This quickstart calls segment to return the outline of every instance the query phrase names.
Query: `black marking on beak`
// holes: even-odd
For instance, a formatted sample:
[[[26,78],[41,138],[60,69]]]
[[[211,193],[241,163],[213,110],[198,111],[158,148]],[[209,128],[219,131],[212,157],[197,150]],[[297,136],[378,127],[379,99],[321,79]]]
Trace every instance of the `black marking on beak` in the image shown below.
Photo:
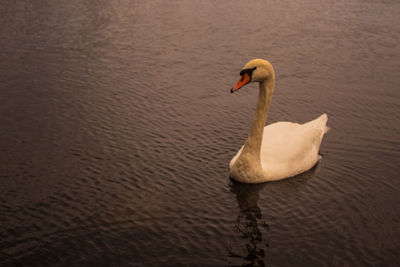
[[[257,67],[256,67],[249,69],[245,69],[241,70],[240,75],[240,76],[244,77],[242,76],[246,73],[249,75],[250,79],[251,80],[253,72]]]

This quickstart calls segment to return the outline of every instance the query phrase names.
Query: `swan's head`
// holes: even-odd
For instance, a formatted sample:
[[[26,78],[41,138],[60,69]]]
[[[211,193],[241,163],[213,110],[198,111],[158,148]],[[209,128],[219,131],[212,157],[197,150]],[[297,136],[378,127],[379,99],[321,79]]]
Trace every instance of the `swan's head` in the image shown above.
[[[272,66],[268,61],[260,59],[254,59],[245,64],[245,65],[241,71],[240,73],[241,77],[235,86],[231,89],[231,93],[232,93],[238,90],[242,87],[251,82],[261,82],[269,80],[274,78],[274,70]]]

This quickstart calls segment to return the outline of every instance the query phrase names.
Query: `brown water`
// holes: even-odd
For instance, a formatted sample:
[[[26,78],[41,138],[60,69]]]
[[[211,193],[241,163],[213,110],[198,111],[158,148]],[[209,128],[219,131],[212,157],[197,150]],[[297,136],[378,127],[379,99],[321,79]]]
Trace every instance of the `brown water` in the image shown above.
[[[0,11],[0,265],[5,266],[176,266],[180,265],[331,266],[398,266],[400,262],[400,54],[400,1],[355,0],[245,1],[33,1],[3,1]],[[323,160],[312,170],[296,177],[278,182],[256,185],[237,184],[228,178],[228,164],[246,138],[256,103],[257,85],[249,86],[232,96],[228,91],[238,79],[241,67],[251,58],[266,58],[275,66],[277,82],[268,122],[285,120],[304,122],[327,112],[331,130],[325,137],[321,149]]]

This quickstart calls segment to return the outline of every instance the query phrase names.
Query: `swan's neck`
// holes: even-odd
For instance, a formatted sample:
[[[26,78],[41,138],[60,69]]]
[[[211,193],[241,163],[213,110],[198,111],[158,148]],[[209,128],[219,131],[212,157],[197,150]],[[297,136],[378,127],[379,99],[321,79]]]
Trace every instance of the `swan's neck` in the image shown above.
[[[260,162],[260,154],[264,129],[272,97],[274,86],[274,81],[273,77],[268,80],[265,80],[259,83],[259,93],[256,110],[252,123],[249,134],[244,146],[243,153],[248,154],[254,160],[258,163]]]
[[[274,77],[259,83],[259,95],[256,110],[250,130],[242,151],[230,170],[232,177],[240,178],[243,182],[251,182],[264,181],[269,177],[265,177],[266,174],[260,160],[260,155],[264,128],[272,97],[274,86]]]

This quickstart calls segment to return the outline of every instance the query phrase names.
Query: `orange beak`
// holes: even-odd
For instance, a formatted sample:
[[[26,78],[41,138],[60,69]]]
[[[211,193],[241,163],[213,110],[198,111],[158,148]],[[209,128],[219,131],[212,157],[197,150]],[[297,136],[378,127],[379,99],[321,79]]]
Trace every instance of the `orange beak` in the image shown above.
[[[240,79],[235,86],[231,89],[231,93],[232,93],[238,90],[242,87],[249,83],[250,81],[250,76],[246,73],[244,73],[241,77]]]

